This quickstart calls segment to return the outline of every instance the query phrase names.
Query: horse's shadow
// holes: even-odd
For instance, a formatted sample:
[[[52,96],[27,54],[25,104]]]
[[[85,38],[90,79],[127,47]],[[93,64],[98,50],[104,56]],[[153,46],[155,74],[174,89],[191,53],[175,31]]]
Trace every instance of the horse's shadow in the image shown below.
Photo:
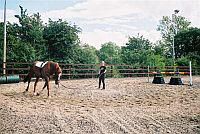
[[[43,100],[50,98],[48,96],[40,94],[41,95],[34,95],[33,93],[29,93],[25,91],[23,92],[15,92],[3,93],[3,95],[10,98],[21,99],[31,99],[31,100],[40,98],[41,99],[45,99]]]
[[[3,93],[4,96],[11,97],[12,98],[19,97],[23,96],[23,93],[21,92],[10,92],[8,93]]]

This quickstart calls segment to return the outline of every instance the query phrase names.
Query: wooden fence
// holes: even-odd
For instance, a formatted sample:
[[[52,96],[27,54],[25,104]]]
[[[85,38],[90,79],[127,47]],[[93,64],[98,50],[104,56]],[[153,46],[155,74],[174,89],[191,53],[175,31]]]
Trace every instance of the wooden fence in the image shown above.
[[[187,75],[189,71],[189,66],[170,66],[160,67],[150,66],[148,72],[148,67],[135,67],[132,65],[112,65],[108,64],[110,65],[106,65],[107,69],[106,77],[134,77],[138,76],[142,77],[150,75],[150,76],[161,75],[174,75],[173,73],[169,73],[175,70],[175,74],[180,75]],[[97,77],[99,66],[98,64],[69,64],[59,63],[60,67],[61,67],[63,72],[62,77],[64,79],[83,78],[93,78]],[[15,74],[20,76],[20,78],[24,78],[27,74],[29,70],[32,63],[12,62],[6,62],[6,75],[13,75]],[[195,75],[200,75],[200,67],[192,67],[192,74]],[[1,62],[0,65],[0,74],[2,75],[3,70],[2,66],[3,66]],[[185,73],[178,73],[180,72],[187,72]]]

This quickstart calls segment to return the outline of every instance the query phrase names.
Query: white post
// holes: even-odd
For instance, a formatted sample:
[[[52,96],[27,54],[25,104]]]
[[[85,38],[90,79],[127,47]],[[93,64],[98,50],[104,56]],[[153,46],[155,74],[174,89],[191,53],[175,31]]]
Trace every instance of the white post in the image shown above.
[[[192,83],[192,69],[191,60],[189,63],[190,68],[189,66],[190,70],[190,86],[194,85]]]
[[[149,64],[148,66],[148,84],[149,82],[149,71],[150,73]]]
[[[175,45],[174,38],[177,33],[177,27],[176,27],[176,22],[175,22],[176,21],[176,14],[178,14],[179,10],[174,10],[174,14],[172,14],[172,25],[173,25],[173,29],[174,31],[173,31],[173,37],[172,37],[172,50],[174,51],[172,52],[173,53],[173,66],[174,66],[174,73],[176,70],[175,64],[176,62],[175,62],[175,46],[174,45]],[[175,73],[174,74],[175,74]]]
[[[5,0],[4,11],[4,45],[3,58],[3,74],[6,75],[6,0]]]

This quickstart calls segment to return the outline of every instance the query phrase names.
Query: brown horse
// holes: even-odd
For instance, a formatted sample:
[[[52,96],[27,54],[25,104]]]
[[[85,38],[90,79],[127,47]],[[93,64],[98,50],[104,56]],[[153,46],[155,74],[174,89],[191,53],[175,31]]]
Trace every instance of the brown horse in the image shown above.
[[[48,91],[48,97],[49,95],[49,85],[50,77],[54,75],[55,73],[55,84],[58,85],[59,85],[60,75],[61,77],[62,72],[61,68],[60,68],[58,63],[50,61],[48,61],[44,63],[37,61],[36,62],[35,61],[30,69],[30,71],[26,77],[25,76],[24,82],[25,84],[28,80],[28,85],[26,89],[26,93],[28,91],[31,79],[35,73],[36,80],[34,86],[34,93],[35,95],[36,88],[39,78],[41,78],[45,80],[45,83],[43,88],[43,90],[46,86]]]

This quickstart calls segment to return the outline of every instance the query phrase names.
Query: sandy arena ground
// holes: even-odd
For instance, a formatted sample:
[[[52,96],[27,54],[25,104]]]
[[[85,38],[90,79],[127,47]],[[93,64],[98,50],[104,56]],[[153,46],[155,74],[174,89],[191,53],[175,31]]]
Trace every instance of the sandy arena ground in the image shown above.
[[[54,85],[54,81],[51,81],[50,85],[51,89],[49,99],[47,96],[47,90],[45,90],[38,96],[33,96],[33,84],[32,82],[28,93],[24,94],[23,92],[27,85],[21,82],[17,84],[0,85],[0,134],[43,134],[47,133],[58,134],[164,134],[168,133],[173,134],[196,134],[200,133],[200,77],[193,77],[194,86],[188,86],[189,82],[189,77],[183,77],[182,79],[185,85],[176,86],[167,84],[157,84],[147,83],[147,78],[112,78],[106,79],[107,86],[105,90],[101,90],[97,88],[98,83],[97,79],[67,80],[60,82],[68,88],[62,86],[58,87]],[[38,93],[43,86],[44,82],[38,82],[37,91]],[[170,77],[164,79],[168,83]]]

